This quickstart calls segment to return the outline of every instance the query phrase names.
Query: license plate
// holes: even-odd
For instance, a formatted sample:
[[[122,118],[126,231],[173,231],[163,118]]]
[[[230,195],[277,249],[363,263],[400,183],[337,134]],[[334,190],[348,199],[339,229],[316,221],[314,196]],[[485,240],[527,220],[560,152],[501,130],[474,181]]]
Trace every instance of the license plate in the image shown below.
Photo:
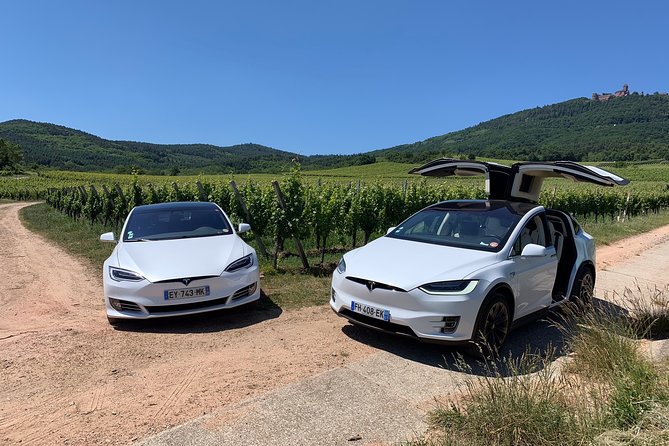
[[[166,290],[164,292],[164,300],[170,300],[187,298],[204,297],[210,295],[210,286],[199,286],[201,287],[183,288],[182,289]]]
[[[351,301],[351,311],[371,317],[382,320],[386,321],[390,321],[390,311],[388,310],[377,308],[369,305],[358,303],[360,302]]]

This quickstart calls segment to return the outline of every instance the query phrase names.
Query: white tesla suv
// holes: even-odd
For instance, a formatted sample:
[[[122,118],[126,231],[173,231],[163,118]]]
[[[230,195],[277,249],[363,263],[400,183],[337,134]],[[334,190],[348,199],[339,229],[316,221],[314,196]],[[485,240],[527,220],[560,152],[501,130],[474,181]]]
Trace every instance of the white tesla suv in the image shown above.
[[[537,202],[544,177],[560,177],[607,186],[625,185],[628,181],[601,169],[568,162],[536,163],[517,163],[510,167],[493,163],[440,159],[412,170],[412,173],[434,176],[485,175],[489,200],[459,200],[437,203],[418,212],[369,244],[344,254],[333,274],[330,305],[337,314],[358,325],[433,342],[457,344],[471,344],[498,352],[513,326],[571,300],[591,300],[595,279],[595,242],[573,218],[564,212],[539,206]]]

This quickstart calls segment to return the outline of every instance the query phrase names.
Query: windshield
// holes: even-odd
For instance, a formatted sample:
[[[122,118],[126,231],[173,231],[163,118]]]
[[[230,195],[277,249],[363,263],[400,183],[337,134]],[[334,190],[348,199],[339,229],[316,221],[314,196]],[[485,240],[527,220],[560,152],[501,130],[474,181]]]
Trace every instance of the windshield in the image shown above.
[[[141,210],[137,209],[131,214],[123,235],[123,240],[127,242],[158,240],[214,236],[232,234],[232,230],[222,212],[215,207],[194,209],[153,209],[149,207]]]
[[[478,205],[465,208],[454,205],[436,205],[419,212],[408,219],[390,233],[389,237],[434,244],[497,252],[505,245],[513,229],[522,216],[503,206],[492,206],[482,203]]]

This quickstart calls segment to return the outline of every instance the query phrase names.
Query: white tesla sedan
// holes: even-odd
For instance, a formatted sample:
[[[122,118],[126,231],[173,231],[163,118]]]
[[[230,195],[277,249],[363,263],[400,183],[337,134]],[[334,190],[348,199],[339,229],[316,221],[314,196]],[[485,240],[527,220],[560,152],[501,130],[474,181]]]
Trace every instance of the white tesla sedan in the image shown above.
[[[259,272],[256,252],[238,236],[227,215],[216,204],[207,202],[174,202],[139,206],[132,209],[123,226],[120,239],[116,242],[113,232],[101,234],[100,241],[117,243],[110,257],[103,264],[104,295],[108,320],[113,325],[124,319],[145,319],[198,313],[234,307],[257,301],[260,297]],[[238,228],[239,233],[249,231],[250,225],[242,223]]]
[[[489,199],[448,201],[435,204],[420,211],[369,244],[344,254],[333,274],[330,305],[337,314],[358,325],[433,342],[472,345],[497,352],[513,326],[572,300],[590,300],[595,281],[595,242],[571,216],[559,210],[545,208],[537,203],[543,180],[548,177],[560,177],[607,186],[628,184],[626,180],[601,169],[568,162],[536,163],[517,163],[510,167],[493,163],[440,159],[415,169],[411,172],[430,176],[485,175]]]

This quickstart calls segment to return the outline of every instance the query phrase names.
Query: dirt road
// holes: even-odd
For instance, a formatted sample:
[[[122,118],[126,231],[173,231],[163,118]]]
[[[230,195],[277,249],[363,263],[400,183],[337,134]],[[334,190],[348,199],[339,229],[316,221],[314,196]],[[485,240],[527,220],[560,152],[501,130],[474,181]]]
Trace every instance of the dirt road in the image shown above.
[[[18,218],[18,210],[26,204],[0,204],[0,283],[4,288],[0,300],[0,444],[70,445],[125,444],[208,412],[212,409],[241,400],[360,358],[374,350],[347,337],[340,328],[346,323],[324,306],[285,313],[276,307],[262,310],[238,310],[176,320],[157,321],[125,331],[111,329],[104,317],[100,271],[93,270],[24,228]]]
[[[212,411],[346,364],[359,362],[377,350],[346,335],[345,321],[333,315],[327,306],[286,312],[276,307],[260,310],[242,310],[141,324],[127,331],[114,330],[106,323],[102,303],[100,270],[93,270],[24,228],[18,219],[18,210],[26,204],[0,204],[0,282],[5,288],[0,301],[0,444],[69,445],[126,444]],[[598,250],[598,265],[610,266],[668,238],[668,227]]]

